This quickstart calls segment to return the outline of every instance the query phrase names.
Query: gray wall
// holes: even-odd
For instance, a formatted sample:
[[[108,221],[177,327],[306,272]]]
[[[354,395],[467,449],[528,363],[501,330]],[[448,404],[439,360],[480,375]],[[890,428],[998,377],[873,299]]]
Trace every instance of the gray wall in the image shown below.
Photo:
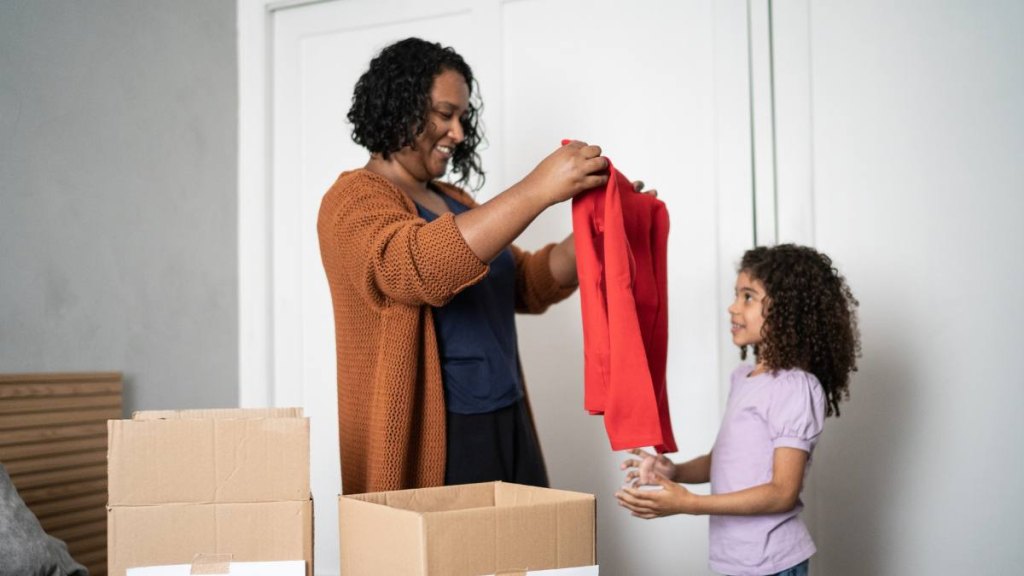
[[[3,0],[0,4],[0,372],[117,370],[126,374],[126,410],[154,408],[221,407],[237,405],[237,242],[236,237],[237,75],[235,2],[202,0],[155,2]]]
[[[1024,4],[1014,0],[946,0],[917,2],[816,2],[812,8],[811,30],[814,119],[815,226],[817,245],[835,258],[860,300],[864,355],[841,418],[828,422],[810,475],[818,490],[807,510],[815,515],[819,555],[811,564],[827,575],[1019,574],[1024,563],[1024,491],[1024,419],[1024,377],[1016,364],[1020,346],[1015,335],[1024,321],[1024,270],[1019,252],[1024,245],[1024,113],[1024,37],[1020,33]]]

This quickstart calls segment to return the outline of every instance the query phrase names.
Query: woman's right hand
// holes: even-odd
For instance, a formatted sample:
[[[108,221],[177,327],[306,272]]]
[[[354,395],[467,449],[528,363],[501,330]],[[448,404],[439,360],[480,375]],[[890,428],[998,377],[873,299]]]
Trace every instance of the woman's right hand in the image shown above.
[[[607,169],[608,163],[607,159],[601,156],[601,147],[580,141],[570,141],[547,156],[524,180],[527,188],[541,194],[549,206],[569,199],[583,191],[606,184],[608,179]]]
[[[670,481],[674,481],[676,466],[666,455],[654,455],[640,448],[636,448],[629,451],[638,458],[629,458],[620,465],[620,469],[627,471],[625,485],[652,485],[658,483],[655,477],[655,473],[662,475]]]

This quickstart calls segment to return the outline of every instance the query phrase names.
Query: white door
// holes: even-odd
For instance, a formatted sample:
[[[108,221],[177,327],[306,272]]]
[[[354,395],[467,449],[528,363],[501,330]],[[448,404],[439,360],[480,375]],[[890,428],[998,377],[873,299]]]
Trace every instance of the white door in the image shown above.
[[[374,54],[391,41],[412,35],[446,40],[472,62],[476,46],[462,38],[438,38],[437,30],[467,29],[473,27],[473,14],[458,3],[433,3],[426,9],[412,3],[400,10],[386,2],[330,2],[277,12],[274,19],[273,88],[273,191],[272,195],[274,307],[274,404],[304,406],[311,423],[311,482],[315,505],[315,567],[318,574],[339,573],[337,497],[341,490],[337,414],[335,352],[332,307],[319,252],[316,222],[320,199],[341,171],[361,166],[367,161],[366,151],[351,142],[346,116],[354,84]]]
[[[482,152],[488,185],[476,195],[482,202],[521,178],[565,137],[597,142],[624,173],[658,188],[671,213],[669,396],[681,458],[690,458],[711,448],[724,398],[721,366],[733,365],[733,356],[722,358],[726,301],[739,251],[751,245],[753,232],[745,2],[665,1],[634,3],[574,0],[538,1],[459,1],[343,0],[272,11],[272,160],[271,213],[272,241],[272,404],[304,406],[311,419],[312,480],[316,509],[316,573],[338,574],[337,495],[340,491],[332,309],[318,251],[316,217],[322,195],[341,171],[363,166],[368,154],[351,142],[346,116],[354,83],[380,47],[411,34],[455,47],[474,68],[484,101],[483,120],[489,146]],[[610,452],[600,419],[586,415],[582,407],[582,354],[578,298],[574,297],[541,316],[519,318],[519,339],[532,401],[553,486],[598,495],[598,560],[606,574],[706,574],[706,521],[681,518],[648,523],[631,518],[615,505],[613,494],[621,482],[620,455]],[[519,240],[520,246],[534,250],[571,232],[569,206],[564,204],[543,214]]]

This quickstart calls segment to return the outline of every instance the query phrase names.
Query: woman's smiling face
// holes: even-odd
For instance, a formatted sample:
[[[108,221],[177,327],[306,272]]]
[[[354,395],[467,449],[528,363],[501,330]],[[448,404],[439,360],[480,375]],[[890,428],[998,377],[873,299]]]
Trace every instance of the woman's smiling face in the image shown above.
[[[393,155],[407,172],[420,182],[428,182],[444,175],[448,168],[448,163],[454,152],[456,146],[463,141],[465,137],[461,123],[462,117],[468,110],[470,93],[468,85],[461,74],[452,70],[445,70],[434,79],[431,91],[430,108],[427,112],[424,129],[416,138],[413,145],[406,147]]]

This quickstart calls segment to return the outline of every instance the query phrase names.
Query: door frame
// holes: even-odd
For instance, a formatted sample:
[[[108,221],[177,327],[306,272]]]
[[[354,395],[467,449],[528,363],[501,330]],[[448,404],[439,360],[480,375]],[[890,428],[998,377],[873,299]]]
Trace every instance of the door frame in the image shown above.
[[[271,74],[269,56],[270,25],[273,11],[278,2],[270,0],[237,0],[239,113],[238,120],[238,278],[239,346],[238,350],[239,382],[239,407],[262,407],[271,405],[272,348],[271,339],[270,227],[269,222],[270,144],[269,115]]]
[[[332,0],[237,0],[238,56],[238,205],[237,212],[239,345],[238,349],[239,407],[265,407],[274,405],[274,384],[272,230],[271,198],[272,186],[272,48],[273,44],[272,23],[274,11],[319,3]]]

